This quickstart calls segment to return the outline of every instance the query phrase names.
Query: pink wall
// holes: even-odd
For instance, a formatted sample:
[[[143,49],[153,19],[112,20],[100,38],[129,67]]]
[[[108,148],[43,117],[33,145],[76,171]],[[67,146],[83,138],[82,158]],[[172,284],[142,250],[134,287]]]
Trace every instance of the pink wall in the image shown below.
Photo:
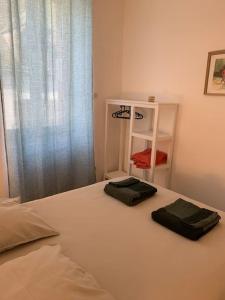
[[[219,208],[225,209],[225,96],[203,96],[207,56],[208,51],[225,49],[223,34],[225,26],[225,2],[221,0],[191,0],[187,1],[173,0],[169,1],[161,0],[125,0],[124,15],[122,86],[123,95],[138,95],[142,98],[152,94],[163,95],[180,102],[180,109],[178,122],[172,185],[174,190]]]
[[[93,39],[94,61],[94,90],[97,95],[94,100],[95,130],[95,152],[97,180],[103,180],[104,154],[104,132],[105,110],[105,99],[111,97],[119,97],[121,92],[122,57],[122,42],[123,20],[123,1],[119,0],[93,0],[93,17],[94,35]]]

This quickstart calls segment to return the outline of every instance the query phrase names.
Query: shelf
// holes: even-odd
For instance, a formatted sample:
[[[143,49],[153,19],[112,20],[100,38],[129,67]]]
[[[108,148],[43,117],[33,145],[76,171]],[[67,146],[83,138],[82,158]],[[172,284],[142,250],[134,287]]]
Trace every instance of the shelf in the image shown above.
[[[169,163],[165,163],[165,164],[156,165],[155,168],[157,170],[165,170],[170,168],[170,167]],[[152,168],[146,169],[137,168],[137,169],[142,170],[150,171],[151,169]],[[133,161],[131,160],[130,159],[130,164],[135,167],[136,167]]]
[[[157,170],[166,170],[170,168],[170,166],[168,162],[167,164],[164,164],[158,165],[154,168]]]
[[[118,170],[110,172],[109,172],[105,174],[105,180],[108,180],[121,177],[128,176],[127,172]],[[157,166],[154,168],[157,170],[164,170],[169,169],[169,164],[162,164]],[[134,163],[131,159],[130,164],[131,164],[135,167]],[[139,169],[142,170],[149,171],[152,169]]]
[[[174,102],[161,102],[159,101],[151,102],[140,100],[136,100],[118,99],[107,99],[106,102],[107,104],[122,105],[134,107],[152,108],[154,109],[155,108],[161,106],[177,106],[178,104]]]
[[[153,132],[152,130],[146,131],[148,130],[144,131],[140,131],[134,130],[136,131],[132,132],[132,136],[138,138],[140,138],[146,140],[153,141]],[[171,135],[168,134],[164,132],[160,132],[160,130],[157,135],[157,140],[160,141],[170,141],[172,139]]]
[[[126,173],[128,172],[117,170],[115,171],[114,171],[106,173],[104,177],[106,178],[104,179],[111,179],[125,176],[129,175]]]

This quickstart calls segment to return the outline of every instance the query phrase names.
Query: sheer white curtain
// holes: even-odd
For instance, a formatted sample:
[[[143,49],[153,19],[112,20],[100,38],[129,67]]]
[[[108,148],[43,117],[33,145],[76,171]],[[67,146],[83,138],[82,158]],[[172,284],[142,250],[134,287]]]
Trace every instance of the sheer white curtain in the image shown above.
[[[92,81],[92,13],[91,0],[0,0],[0,71],[3,99],[3,108],[9,178],[10,196],[21,196],[23,201],[35,199],[89,184],[95,182],[95,174],[93,150]]]

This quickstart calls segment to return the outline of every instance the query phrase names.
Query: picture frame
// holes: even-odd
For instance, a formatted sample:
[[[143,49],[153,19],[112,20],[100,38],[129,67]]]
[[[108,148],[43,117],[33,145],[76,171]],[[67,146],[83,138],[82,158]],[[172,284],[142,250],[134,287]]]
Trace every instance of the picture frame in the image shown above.
[[[208,59],[207,63],[206,74],[204,92],[205,95],[216,95],[225,96],[225,50],[218,50],[216,51],[212,51],[208,53]]]

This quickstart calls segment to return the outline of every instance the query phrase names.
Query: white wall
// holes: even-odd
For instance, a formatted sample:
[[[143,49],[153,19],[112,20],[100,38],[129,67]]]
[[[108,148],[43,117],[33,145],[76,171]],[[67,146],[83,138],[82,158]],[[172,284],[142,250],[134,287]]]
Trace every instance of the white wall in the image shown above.
[[[125,0],[124,16],[122,91],[124,95],[138,95],[142,98],[152,94],[161,94],[180,101],[180,107],[175,152],[172,188],[177,191],[214,206],[225,210],[225,96],[203,96],[207,56],[208,51],[225,49],[224,33],[225,23],[224,13],[225,9],[225,0],[191,0],[187,1],[173,0],[169,1],[161,0]]]
[[[122,52],[123,12],[123,1],[119,0],[93,0],[93,15],[94,35],[93,39],[94,57],[93,56],[94,64],[94,90],[97,95],[94,100],[95,128],[95,152],[97,179],[99,180],[103,179],[104,157],[104,138],[105,104],[105,99],[111,97],[119,97],[121,92]]]

